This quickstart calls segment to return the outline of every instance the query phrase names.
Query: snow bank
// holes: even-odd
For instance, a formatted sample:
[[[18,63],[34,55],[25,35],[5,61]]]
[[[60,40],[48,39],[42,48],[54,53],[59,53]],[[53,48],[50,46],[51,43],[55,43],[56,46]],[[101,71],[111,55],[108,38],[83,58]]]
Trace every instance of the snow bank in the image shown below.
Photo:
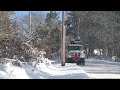
[[[59,63],[53,63],[55,64],[50,64],[48,67],[43,64],[42,66],[41,64],[36,67],[38,71],[39,68],[39,71],[46,73],[47,74],[43,74],[45,75],[44,78],[49,79],[88,79],[89,77],[86,73],[82,68],[82,67],[79,66],[74,63],[75,64],[71,63],[73,64],[69,63],[65,63],[67,64],[65,66],[61,66],[61,64]]]
[[[0,69],[1,71],[0,70],[0,75],[1,79],[29,79],[29,75],[28,77],[27,74],[26,74],[24,69],[20,67],[14,66],[9,62],[10,63],[4,64],[6,65],[0,64]],[[2,67],[4,69],[2,70],[1,70]]]
[[[41,67],[43,69],[47,68],[50,63],[50,60],[49,60],[45,58],[42,59],[46,59],[42,61],[46,61],[48,62],[38,63],[37,64],[35,69],[32,65],[28,65],[26,61],[26,63],[24,62],[19,62],[21,63],[21,67],[15,66],[12,64],[12,61],[15,61],[15,59],[9,59],[5,58],[7,62],[8,63],[2,64],[4,63],[0,63],[0,79],[33,79],[38,78],[36,79],[41,78],[43,78],[41,72],[40,73]],[[48,63],[48,65],[45,64]],[[34,62],[33,63],[34,65]]]
[[[59,63],[55,63],[53,64],[50,62],[51,61],[45,58],[43,58],[43,61],[48,61],[47,63],[45,62],[42,63],[40,62],[36,64],[36,67],[34,67],[35,62],[32,63],[33,65],[30,65],[24,62],[25,63],[21,62],[22,66],[21,67],[15,66],[13,66],[11,62],[9,62],[6,64],[1,64],[0,62],[0,78],[3,79],[87,79],[89,78],[87,74],[86,76],[86,73],[81,67],[76,65],[77,64],[66,63],[66,65],[65,66],[61,66],[61,64]],[[10,60],[9,58],[8,62]]]

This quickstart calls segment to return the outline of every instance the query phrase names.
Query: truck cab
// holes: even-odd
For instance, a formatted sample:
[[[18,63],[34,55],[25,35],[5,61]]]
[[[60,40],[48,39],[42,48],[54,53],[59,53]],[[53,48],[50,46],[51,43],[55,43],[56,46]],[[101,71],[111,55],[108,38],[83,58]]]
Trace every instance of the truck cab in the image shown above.
[[[67,44],[66,51],[66,63],[76,63],[78,65],[82,65],[80,64],[85,65],[85,50],[83,50],[83,45],[75,44],[69,44],[68,46]]]

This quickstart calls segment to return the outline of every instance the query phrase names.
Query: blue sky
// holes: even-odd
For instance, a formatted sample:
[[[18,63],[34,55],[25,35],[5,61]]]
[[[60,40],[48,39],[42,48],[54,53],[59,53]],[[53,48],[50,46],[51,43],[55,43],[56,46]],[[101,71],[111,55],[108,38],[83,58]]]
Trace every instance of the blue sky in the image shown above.
[[[25,15],[29,13],[29,11],[16,11],[16,16],[18,16]],[[50,11],[43,11],[44,13],[48,13]]]
[[[20,16],[25,15],[29,13],[29,11],[16,11],[15,14],[16,12],[16,16]],[[60,18],[60,20],[62,16],[61,15],[61,11],[58,11]],[[50,11],[43,11],[44,13],[48,13]]]
[[[23,15],[28,14],[28,11],[16,11],[15,14],[16,12],[16,16],[20,16]]]

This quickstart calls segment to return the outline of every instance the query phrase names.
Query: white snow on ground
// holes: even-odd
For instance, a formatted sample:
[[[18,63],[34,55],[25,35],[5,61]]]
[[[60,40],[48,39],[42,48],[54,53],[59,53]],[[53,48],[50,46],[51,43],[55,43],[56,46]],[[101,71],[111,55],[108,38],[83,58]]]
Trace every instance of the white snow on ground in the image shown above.
[[[94,79],[120,79],[120,74],[86,74],[90,76],[89,77],[93,78]]]
[[[86,59],[86,66],[82,68],[86,73],[88,76],[94,79],[120,79],[120,62],[116,62],[107,60],[101,60],[92,58],[90,59]]]
[[[3,79],[86,79],[90,78],[86,75],[86,72],[82,70],[83,69],[75,64],[66,63],[66,65],[65,66],[61,66],[61,64],[59,63],[52,64],[48,63],[50,64],[44,63],[40,63],[36,65],[36,68],[35,68],[31,65],[26,64],[22,64],[22,67],[14,66],[9,62],[9,63],[2,65],[4,64],[0,64],[0,78]]]
[[[26,74],[24,69],[16,66],[11,65],[11,63],[7,63],[7,64],[3,66],[4,70],[5,71],[1,71],[0,74],[0,78],[7,79],[11,78],[12,79],[23,79],[24,78],[29,79],[29,76]]]
[[[120,79],[120,62],[116,62],[104,60],[90,59],[86,59],[86,63],[85,66],[79,66],[74,63],[66,63],[65,66],[61,66],[61,63],[53,61],[52,61],[49,63],[38,63],[35,68],[34,65],[35,64],[31,65],[23,63],[21,67],[15,66],[14,66],[9,62],[6,64],[4,64],[0,63],[0,78],[3,79]],[[10,61],[10,59],[7,60]]]
[[[42,70],[50,74],[52,75],[50,76],[54,76],[50,78],[52,79],[53,77],[53,79],[56,78],[60,79],[58,78],[67,79],[88,79],[89,78],[86,74],[86,72],[82,70],[83,69],[75,64],[66,63],[66,65],[65,66],[61,66],[61,64],[50,65],[49,68],[45,69],[40,69]]]

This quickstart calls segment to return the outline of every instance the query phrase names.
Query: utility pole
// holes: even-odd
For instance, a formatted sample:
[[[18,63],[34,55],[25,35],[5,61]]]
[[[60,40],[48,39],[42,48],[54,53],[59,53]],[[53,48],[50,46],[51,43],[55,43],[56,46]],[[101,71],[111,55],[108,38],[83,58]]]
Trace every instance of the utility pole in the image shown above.
[[[14,24],[13,28],[14,26],[13,30],[14,28],[15,34],[17,32],[16,23],[16,17],[15,19]]]
[[[78,18],[78,37],[80,40],[80,30],[79,30],[80,18]]]
[[[9,34],[10,33],[9,28],[9,22],[10,24],[9,20],[9,16],[6,16],[5,20],[6,18],[6,34]]]
[[[30,36],[32,31],[31,28],[31,24],[32,26],[31,21],[31,11],[29,11],[29,30],[30,30],[29,34]]]
[[[66,36],[65,23],[65,11],[62,11],[62,28],[61,41],[61,65],[64,66],[65,66],[65,59],[66,51],[65,48],[66,50],[65,46],[66,48],[65,42]]]

